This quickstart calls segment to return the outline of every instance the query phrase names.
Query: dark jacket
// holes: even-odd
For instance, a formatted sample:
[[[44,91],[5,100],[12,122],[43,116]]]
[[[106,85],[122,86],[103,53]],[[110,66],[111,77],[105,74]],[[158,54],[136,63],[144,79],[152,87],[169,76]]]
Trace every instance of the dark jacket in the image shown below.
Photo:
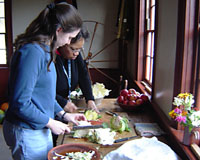
[[[91,83],[86,65],[80,53],[75,60],[71,60],[71,75],[72,73],[71,82],[71,91],[75,90],[78,85],[81,89],[85,98],[86,98],[86,101],[90,100],[94,100],[94,98],[92,92]],[[57,77],[56,98],[59,104],[63,107],[67,104],[67,99],[65,98],[69,95],[68,94],[69,89],[67,76],[65,74],[63,69],[63,65],[65,65],[65,68],[68,73],[68,70],[67,61],[59,55],[57,55],[56,62]]]

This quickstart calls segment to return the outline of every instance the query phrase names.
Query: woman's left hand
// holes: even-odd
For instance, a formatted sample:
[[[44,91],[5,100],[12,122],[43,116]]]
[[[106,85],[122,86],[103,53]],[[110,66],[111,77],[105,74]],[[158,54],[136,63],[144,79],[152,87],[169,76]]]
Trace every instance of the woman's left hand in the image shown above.
[[[93,110],[97,112],[98,113],[100,113],[94,101],[93,100],[89,100],[87,104],[87,106],[88,108]]]
[[[86,116],[85,118],[84,114],[74,113],[66,113],[64,117],[64,120],[74,123],[76,125],[80,124],[77,122],[79,121],[87,121]]]

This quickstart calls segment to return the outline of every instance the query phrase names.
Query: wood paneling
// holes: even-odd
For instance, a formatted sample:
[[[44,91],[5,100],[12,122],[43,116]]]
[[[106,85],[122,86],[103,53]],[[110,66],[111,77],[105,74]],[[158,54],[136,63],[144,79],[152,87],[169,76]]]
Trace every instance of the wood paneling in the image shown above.
[[[1,103],[7,100],[7,96],[8,82],[9,72],[8,68],[1,68],[0,71],[0,76],[1,74],[0,79],[0,103]]]
[[[119,85],[120,79],[119,81],[120,75],[120,71],[117,69],[98,69],[102,72],[107,75],[107,76],[106,76],[99,72],[95,69],[94,68],[90,68],[90,72],[92,83],[99,82],[99,83],[103,83],[107,89],[113,90],[110,93],[109,97],[112,98],[117,97],[119,92]],[[112,80],[107,77],[108,76],[113,79],[118,83],[113,82]]]

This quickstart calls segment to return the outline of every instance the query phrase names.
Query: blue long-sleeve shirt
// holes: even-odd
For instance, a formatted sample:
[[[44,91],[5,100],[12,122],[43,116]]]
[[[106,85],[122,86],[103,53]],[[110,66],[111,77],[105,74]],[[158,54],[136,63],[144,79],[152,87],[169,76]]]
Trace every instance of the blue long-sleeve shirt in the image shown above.
[[[40,129],[44,128],[48,122],[50,117],[54,118],[55,114],[63,110],[60,106],[55,99],[56,95],[56,72],[54,63],[51,63],[50,67],[50,71],[47,70],[47,66],[50,58],[49,50],[49,46],[44,45],[45,51],[40,45],[36,44],[26,44],[17,51],[14,55],[12,59],[10,71],[9,84],[9,108],[6,114],[6,120],[10,122],[21,126],[25,128]]]

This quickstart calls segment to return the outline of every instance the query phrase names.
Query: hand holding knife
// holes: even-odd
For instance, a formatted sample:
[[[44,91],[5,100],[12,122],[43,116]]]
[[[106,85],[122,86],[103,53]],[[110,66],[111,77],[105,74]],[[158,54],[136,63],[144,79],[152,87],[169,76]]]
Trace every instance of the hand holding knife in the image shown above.
[[[106,111],[105,113],[112,116],[118,116],[118,114],[114,112],[110,111]]]

